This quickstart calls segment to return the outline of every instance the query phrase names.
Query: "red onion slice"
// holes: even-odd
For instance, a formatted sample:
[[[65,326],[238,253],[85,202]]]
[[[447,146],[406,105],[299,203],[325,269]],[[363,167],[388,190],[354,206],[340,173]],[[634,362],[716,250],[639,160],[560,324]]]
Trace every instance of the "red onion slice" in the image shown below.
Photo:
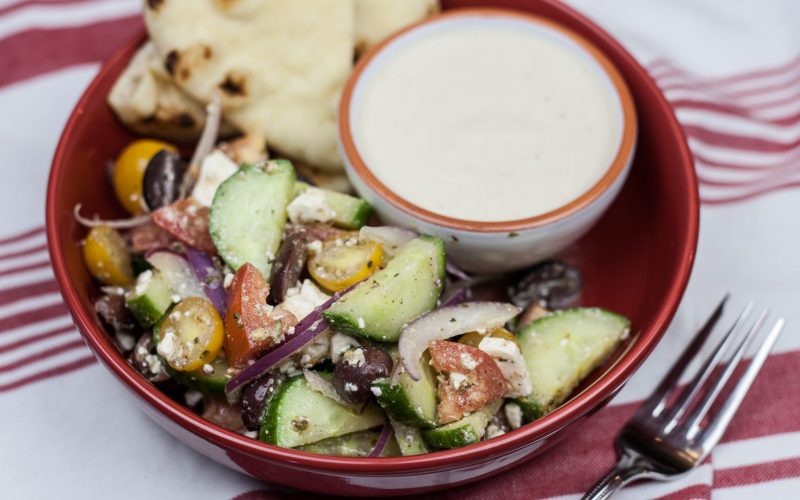
[[[328,328],[328,324],[322,317],[322,312],[328,308],[350,289],[337,293],[322,305],[317,307],[295,326],[295,333],[287,336],[283,342],[275,346],[252,365],[244,369],[232,378],[226,386],[225,391],[229,398],[246,384],[276,366],[303,347]]]
[[[440,308],[418,318],[404,328],[399,338],[398,348],[400,361],[413,380],[420,380],[421,376],[420,359],[430,342],[436,340],[442,340],[474,331],[481,331],[500,327],[521,312],[520,308],[508,303],[486,302],[469,302],[458,305]]]
[[[128,219],[110,220],[104,220],[100,219],[96,216],[91,219],[85,217],[80,214],[82,207],[83,206],[79,203],[74,206],[73,213],[75,219],[82,225],[86,227],[93,228],[101,226],[107,226],[116,229],[128,229],[140,226],[145,224],[151,220],[150,214],[136,216]]]
[[[373,450],[368,456],[368,457],[372,458],[379,457],[385,448],[387,444],[393,433],[393,428],[388,422],[384,426],[382,431]]]
[[[189,168],[185,174],[180,187],[180,199],[185,198],[199,177],[200,169],[203,160],[208,154],[212,152],[217,141],[222,119],[222,97],[220,92],[216,90],[212,92],[210,100],[206,107],[206,121],[199,140],[189,164]]]
[[[448,260],[446,264],[446,272],[452,276],[461,280],[467,281],[471,279],[471,278],[466,272],[462,270],[453,263]]]
[[[162,273],[170,285],[174,294],[178,296],[182,299],[189,297],[197,297],[206,298],[205,292],[192,267],[189,263],[184,255],[168,250],[155,250],[146,254],[146,261]]]
[[[360,229],[359,234],[360,239],[380,243],[384,252],[390,257],[394,256],[399,248],[408,242],[417,237],[417,233],[408,229],[392,226],[365,226]]]
[[[211,256],[206,253],[191,247],[187,247],[186,256],[197,278],[202,284],[205,294],[223,318],[225,314],[227,297],[223,284],[223,278],[220,271],[217,268]]]

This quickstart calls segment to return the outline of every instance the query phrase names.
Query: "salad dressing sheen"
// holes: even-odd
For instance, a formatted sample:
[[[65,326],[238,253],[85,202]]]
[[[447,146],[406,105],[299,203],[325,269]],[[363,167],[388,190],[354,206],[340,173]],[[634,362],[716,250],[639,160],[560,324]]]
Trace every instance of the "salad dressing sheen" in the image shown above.
[[[612,83],[602,76],[589,56],[568,46],[576,44],[562,35],[527,24],[523,27],[508,23],[490,22],[478,24],[458,24],[400,39],[381,56],[388,61],[374,61],[369,76],[360,82],[359,97],[353,112],[353,132],[357,147],[372,172],[390,189],[413,204],[444,216],[475,221],[504,221],[522,219],[552,211],[581,196],[595,184],[610,167],[621,140],[621,118]]]

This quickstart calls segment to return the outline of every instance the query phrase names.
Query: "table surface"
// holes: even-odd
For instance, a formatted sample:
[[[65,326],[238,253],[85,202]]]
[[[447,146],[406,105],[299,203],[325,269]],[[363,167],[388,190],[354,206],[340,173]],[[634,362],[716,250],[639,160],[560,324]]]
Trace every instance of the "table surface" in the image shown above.
[[[568,1],[620,39],[651,72],[674,107],[695,155],[702,199],[701,232],[696,266],[682,305],[664,341],[614,401],[584,425],[593,429],[534,462],[474,485],[445,492],[440,496],[462,500],[502,493],[505,498],[579,497],[614,461],[613,436],[726,290],[734,293],[731,312],[751,298],[788,320],[788,327],[722,442],[706,463],[676,483],[635,485],[623,491],[618,498],[772,498],[795,496],[800,484],[800,391],[794,390],[800,370],[800,266],[798,262],[800,189],[800,2],[793,0],[732,1],[706,0],[572,0]],[[43,231],[45,186],[51,158],[60,132],[76,100],[113,48],[141,28],[138,0],[0,0],[0,170],[6,180],[0,187],[0,291],[0,403],[4,424],[0,429],[0,469],[7,498],[40,498],[57,493],[63,498],[107,497],[230,498],[300,498],[304,496],[284,493],[214,463],[178,443],[137,410],[103,368],[96,363],[67,316],[49,266]]]

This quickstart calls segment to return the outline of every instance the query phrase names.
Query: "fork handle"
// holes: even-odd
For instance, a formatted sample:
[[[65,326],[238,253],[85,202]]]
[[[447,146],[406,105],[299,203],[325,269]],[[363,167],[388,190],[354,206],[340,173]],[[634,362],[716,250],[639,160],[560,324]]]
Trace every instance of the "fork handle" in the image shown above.
[[[646,476],[653,471],[652,467],[647,463],[639,461],[632,457],[628,456],[623,456],[615,467],[590,489],[582,498],[582,500],[604,500],[608,498],[616,491],[626,484],[638,478]]]

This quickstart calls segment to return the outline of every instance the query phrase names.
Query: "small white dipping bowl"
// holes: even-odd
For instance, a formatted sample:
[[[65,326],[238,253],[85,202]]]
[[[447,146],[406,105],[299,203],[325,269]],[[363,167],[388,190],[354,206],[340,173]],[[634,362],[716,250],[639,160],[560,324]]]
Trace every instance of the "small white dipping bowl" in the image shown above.
[[[498,9],[463,9],[435,17],[400,32],[373,49],[362,58],[345,86],[339,112],[339,142],[347,174],[356,191],[372,205],[385,223],[406,227],[442,238],[446,243],[449,258],[466,270],[482,273],[506,271],[523,268],[559,252],[582,236],[600,217],[618,194],[627,176],[635,149],[637,122],[633,101],[623,78],[607,58],[584,38],[559,24],[541,17]],[[600,179],[580,196],[553,210],[543,213],[532,213],[529,217],[505,221],[477,221],[454,218],[437,213],[409,201],[381,181],[365,161],[357,146],[355,117],[362,102],[363,89],[382,65],[390,64],[406,44],[413,44],[421,37],[434,37],[451,30],[482,23],[494,23],[510,29],[523,29],[557,43],[582,60],[598,78],[609,97],[618,120],[610,125],[618,128],[616,151]],[[481,202],[509,203],[508,199]]]

